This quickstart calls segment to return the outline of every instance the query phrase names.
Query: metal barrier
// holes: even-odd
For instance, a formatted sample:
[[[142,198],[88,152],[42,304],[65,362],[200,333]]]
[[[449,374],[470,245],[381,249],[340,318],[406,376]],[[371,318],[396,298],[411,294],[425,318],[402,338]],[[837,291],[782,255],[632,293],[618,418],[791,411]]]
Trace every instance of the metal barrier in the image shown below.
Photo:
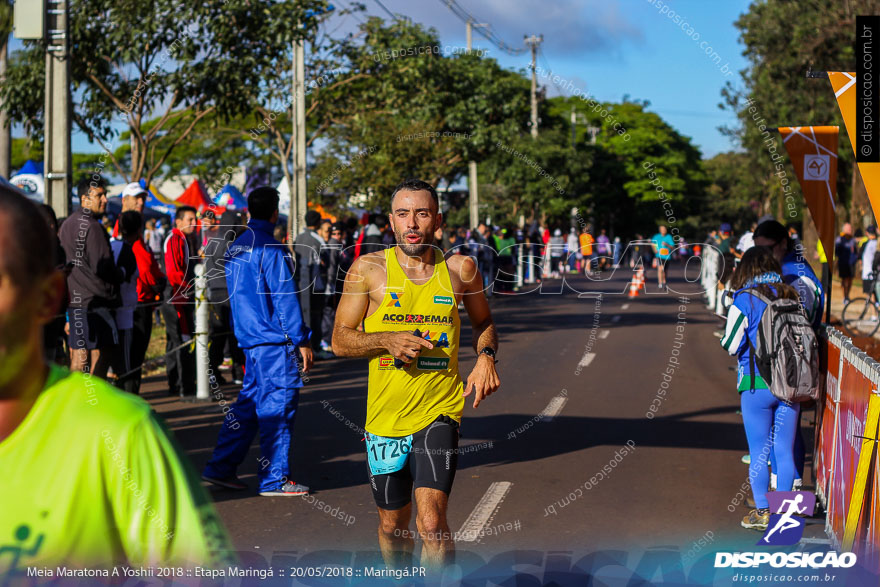
[[[826,532],[837,550],[857,552],[860,565],[874,572],[880,571],[880,458],[877,448],[878,417],[880,413],[880,364],[854,345],[849,337],[833,327],[825,326],[821,338],[826,361],[824,389],[817,412],[820,416],[817,427],[814,473],[817,497],[826,509]]]

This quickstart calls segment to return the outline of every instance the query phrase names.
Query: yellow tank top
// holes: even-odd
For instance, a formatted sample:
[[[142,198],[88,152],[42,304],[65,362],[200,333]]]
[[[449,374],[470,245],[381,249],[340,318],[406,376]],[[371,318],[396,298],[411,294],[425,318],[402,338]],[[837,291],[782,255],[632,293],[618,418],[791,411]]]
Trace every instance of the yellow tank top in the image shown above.
[[[390,437],[406,436],[424,428],[442,414],[460,421],[464,406],[463,383],[458,371],[458,356],[460,319],[447,266],[440,251],[435,249],[435,271],[426,283],[418,286],[407,278],[397,259],[394,247],[384,251],[386,263],[386,283],[384,296],[380,307],[364,320],[364,332],[399,331],[412,332],[416,329],[434,344],[434,349],[423,348],[417,359],[404,368],[394,368],[394,357],[387,353],[370,358],[369,368],[366,429],[371,434]]]

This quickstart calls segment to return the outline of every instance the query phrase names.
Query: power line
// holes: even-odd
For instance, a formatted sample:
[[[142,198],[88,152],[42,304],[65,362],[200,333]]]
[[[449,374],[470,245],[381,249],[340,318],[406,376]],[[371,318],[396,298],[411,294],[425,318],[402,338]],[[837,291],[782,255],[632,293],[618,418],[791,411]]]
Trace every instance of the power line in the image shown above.
[[[349,15],[353,16],[357,21],[363,24],[366,24],[366,21],[365,21],[359,17],[354,9],[350,6],[341,0],[337,0],[341,4],[350,11]]]
[[[493,31],[490,24],[481,27],[477,27],[477,32],[498,48],[511,55],[517,55],[527,52],[526,48],[515,48],[508,45]],[[471,22],[480,22],[458,4],[455,0],[439,0],[444,4],[461,20],[466,23]]]
[[[538,56],[542,59],[543,63],[547,70],[547,75],[542,77],[547,77],[557,88],[560,92],[561,95],[565,96],[565,89],[557,82],[553,78],[552,72],[552,68],[549,63],[546,56],[540,47],[538,47]]]
[[[728,118],[732,115],[726,115],[722,112],[714,113],[695,111],[677,110],[662,108],[654,108],[656,112],[654,113],[663,113],[675,115],[700,117],[709,118]],[[651,111],[647,110],[645,111],[649,112]]]
[[[394,20],[401,20],[396,15],[391,12],[388,8],[384,6],[380,0],[375,0],[376,3]]]

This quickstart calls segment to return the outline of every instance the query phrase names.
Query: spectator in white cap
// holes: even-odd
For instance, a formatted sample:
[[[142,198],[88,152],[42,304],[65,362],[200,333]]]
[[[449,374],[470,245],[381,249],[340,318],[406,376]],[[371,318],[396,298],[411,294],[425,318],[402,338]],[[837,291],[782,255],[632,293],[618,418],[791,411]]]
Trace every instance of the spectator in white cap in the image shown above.
[[[142,214],[147,196],[146,190],[140,186],[138,182],[133,182],[126,185],[122,193],[122,212],[132,210]]]
[[[126,185],[122,193],[122,209],[120,214],[129,211],[135,211],[142,215],[147,195],[146,191],[137,182],[133,182]],[[114,225],[111,238],[119,240],[121,238],[119,234],[119,218],[117,218]]]

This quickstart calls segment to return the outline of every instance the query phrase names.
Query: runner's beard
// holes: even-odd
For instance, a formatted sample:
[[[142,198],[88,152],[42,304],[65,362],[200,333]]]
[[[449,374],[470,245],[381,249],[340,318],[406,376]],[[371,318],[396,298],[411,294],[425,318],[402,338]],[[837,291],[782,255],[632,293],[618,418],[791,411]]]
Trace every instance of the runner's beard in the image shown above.
[[[411,244],[406,240],[406,236],[416,234],[425,240],[425,234],[415,231],[411,231],[404,233],[395,233],[395,238],[397,246],[401,249],[404,254],[410,257],[420,257],[433,246],[433,234],[428,241],[415,244]]]

